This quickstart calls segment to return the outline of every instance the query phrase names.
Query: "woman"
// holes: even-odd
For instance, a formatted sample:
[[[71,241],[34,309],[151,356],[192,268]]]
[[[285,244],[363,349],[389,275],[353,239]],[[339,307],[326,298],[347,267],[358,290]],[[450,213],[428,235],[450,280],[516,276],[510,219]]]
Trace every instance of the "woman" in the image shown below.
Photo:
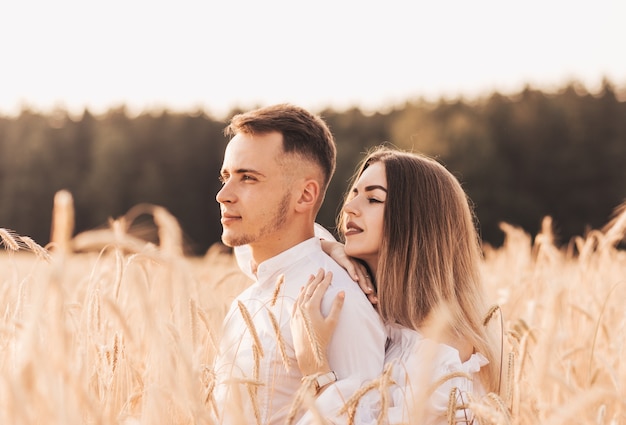
[[[345,255],[357,259],[365,266],[377,292],[368,291],[389,331],[385,362],[387,367],[379,382],[364,386],[362,393],[348,401],[344,414],[357,424],[376,423],[380,415],[385,423],[448,424],[450,414],[460,423],[470,423],[472,413],[462,405],[489,392],[498,392],[500,359],[498,345],[490,336],[484,324],[487,311],[479,273],[481,251],[469,200],[456,178],[439,163],[425,156],[379,147],[370,153],[362,162],[346,196],[338,227],[345,237],[345,246],[327,241],[325,248],[335,259],[345,264]],[[325,350],[340,314],[342,298],[338,297],[329,315],[325,319],[320,312],[321,297],[333,278],[322,272],[311,278],[297,300],[291,324],[299,367],[305,377],[324,376],[328,383],[332,374],[325,357]],[[339,423],[345,423],[345,415],[327,419]],[[354,268],[346,265],[355,276]],[[318,387],[318,395],[325,390]]]

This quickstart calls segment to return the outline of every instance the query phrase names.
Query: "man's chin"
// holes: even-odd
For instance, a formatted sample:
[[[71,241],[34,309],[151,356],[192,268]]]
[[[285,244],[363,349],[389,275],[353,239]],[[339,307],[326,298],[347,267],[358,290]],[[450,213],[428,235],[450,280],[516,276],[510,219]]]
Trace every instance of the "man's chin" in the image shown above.
[[[239,246],[245,245],[249,243],[248,239],[240,237],[238,238],[231,235],[227,235],[223,234],[221,239],[223,244],[229,247],[233,248]]]

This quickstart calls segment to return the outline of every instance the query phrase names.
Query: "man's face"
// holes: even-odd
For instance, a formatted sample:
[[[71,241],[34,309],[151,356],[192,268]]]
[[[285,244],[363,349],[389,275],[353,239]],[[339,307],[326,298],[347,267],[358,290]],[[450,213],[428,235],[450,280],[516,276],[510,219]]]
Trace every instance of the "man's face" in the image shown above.
[[[232,138],[227,146],[220,175],[223,185],[216,197],[221,209],[221,220],[223,227],[222,242],[230,247],[248,244],[262,243],[282,228],[287,220],[291,196],[285,171],[278,162],[283,153],[282,135],[276,132],[260,135],[238,134]]]

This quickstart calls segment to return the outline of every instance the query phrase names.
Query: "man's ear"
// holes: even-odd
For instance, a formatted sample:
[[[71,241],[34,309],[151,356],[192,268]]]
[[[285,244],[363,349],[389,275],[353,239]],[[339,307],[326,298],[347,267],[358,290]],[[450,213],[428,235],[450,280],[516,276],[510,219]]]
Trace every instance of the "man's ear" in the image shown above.
[[[296,211],[301,212],[315,208],[319,199],[320,193],[320,185],[316,180],[312,179],[306,179],[301,187],[300,196],[296,203]]]

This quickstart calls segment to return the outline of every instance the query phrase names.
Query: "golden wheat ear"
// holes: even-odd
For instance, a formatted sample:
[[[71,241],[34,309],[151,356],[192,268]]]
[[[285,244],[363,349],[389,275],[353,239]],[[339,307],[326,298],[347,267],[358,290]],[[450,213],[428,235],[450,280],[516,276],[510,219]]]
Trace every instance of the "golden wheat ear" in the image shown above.
[[[317,366],[321,366],[323,363],[323,359],[324,353],[321,345],[314,330],[314,327],[310,318],[310,317],[306,311],[302,306],[298,306],[299,312],[303,318],[303,320],[305,327],[305,332],[307,336],[313,352],[315,360]]]
[[[50,253],[44,248],[29,237],[25,236],[20,236],[21,239],[31,252],[32,252],[38,257],[46,261],[50,261],[51,259]]]
[[[46,261],[50,261],[51,257],[48,251],[40,245],[36,243],[33,239],[27,236],[21,236],[12,230],[4,228],[0,228],[0,245],[3,245],[6,250],[11,253],[19,251],[20,249],[24,249],[34,253],[37,257],[45,260]]]
[[[55,193],[53,204],[51,234],[50,241],[54,249],[62,253],[67,253],[71,251],[71,243],[74,230],[75,220],[74,203],[73,198],[70,192],[66,190],[62,190]]]
[[[279,352],[284,366],[287,371],[290,371],[291,367],[289,356],[288,356],[286,347],[286,343],[284,339],[277,319],[271,310],[267,310],[269,316],[271,321],[272,326],[274,330],[278,344]]]
[[[284,274],[281,274],[278,278],[275,287],[273,295],[271,300],[271,304],[272,308],[276,304],[280,290],[281,289],[284,282],[285,278]]]
[[[0,228],[0,244],[4,245],[5,249],[11,252],[15,252],[19,250],[20,246],[18,242],[19,238],[17,234],[13,231],[9,229]]]

